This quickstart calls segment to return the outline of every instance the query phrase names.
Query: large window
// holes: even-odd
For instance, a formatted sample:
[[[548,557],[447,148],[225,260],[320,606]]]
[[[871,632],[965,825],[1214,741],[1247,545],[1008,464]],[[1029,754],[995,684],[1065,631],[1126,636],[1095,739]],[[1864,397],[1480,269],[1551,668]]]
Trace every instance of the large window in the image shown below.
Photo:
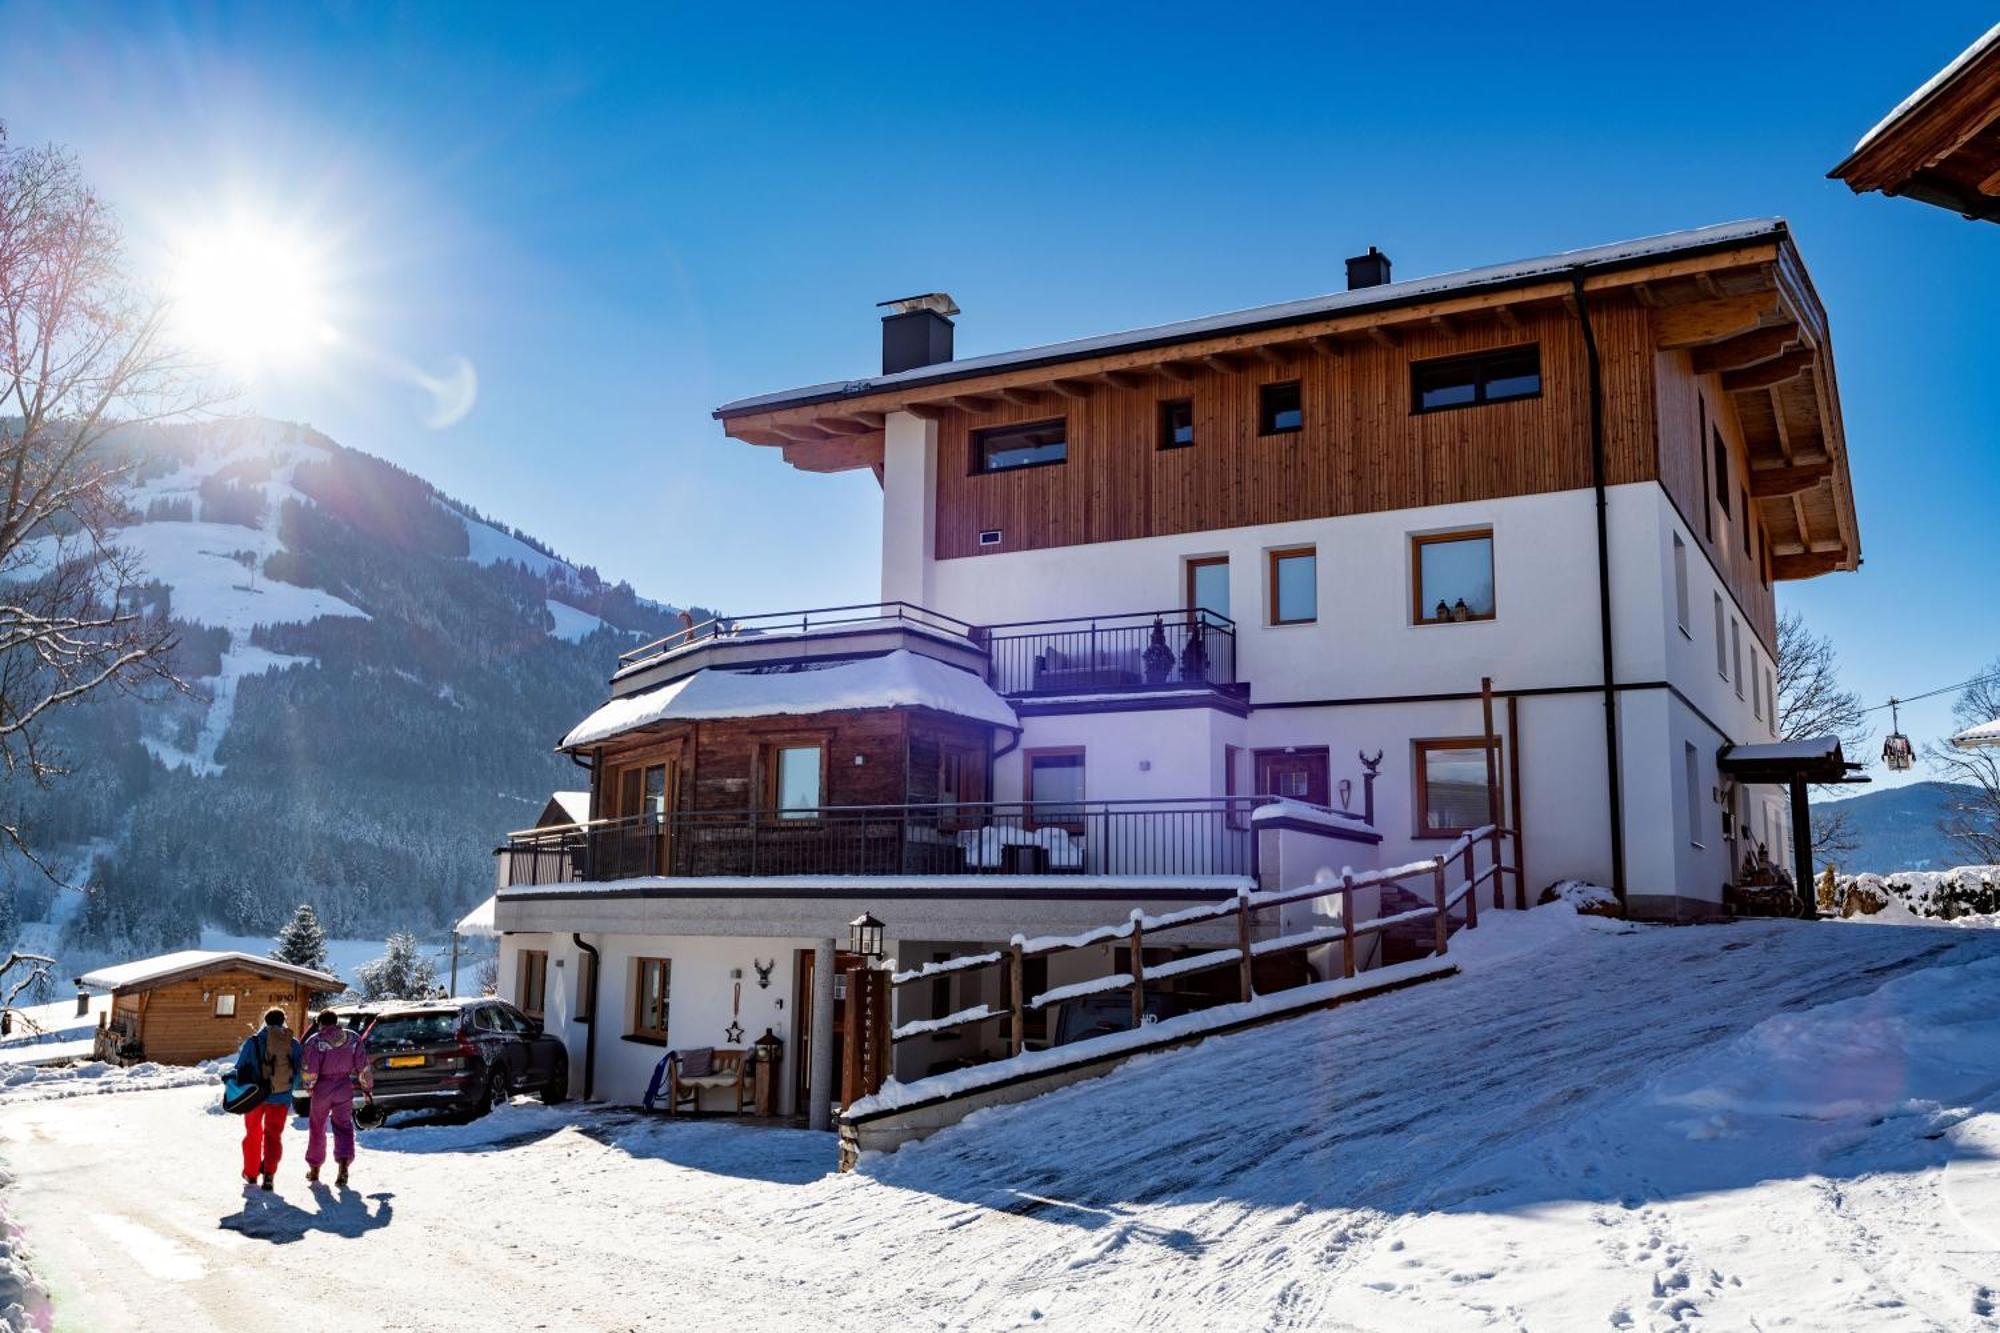
[[[539,1021],[545,1014],[548,955],[545,950],[522,950],[518,956],[516,1003],[518,1008]]]
[[[1085,789],[1085,751],[1080,747],[1050,748],[1025,750],[1026,798],[1032,805],[1032,823],[1081,830]]]
[[[1453,837],[1492,822],[1493,799],[1488,791],[1488,744],[1482,737],[1414,741],[1416,784],[1416,838]],[[1492,741],[1492,771],[1497,785],[1501,768],[1498,740]]]
[[[1226,556],[1191,558],[1186,563],[1186,603],[1189,610],[1207,610],[1226,618],[1230,615],[1229,561]]]
[[[657,821],[664,816],[667,805],[667,766],[663,764],[627,767],[619,773],[619,816],[629,818],[644,815]]]
[[[633,1004],[630,1035],[641,1039],[663,1042],[667,1039],[670,995],[670,959],[645,957],[634,959],[634,977]]]
[[[975,472],[990,473],[1065,462],[1067,446],[1066,422],[1063,418],[1045,421],[978,430],[973,433],[973,459]]]
[[[1310,624],[1317,619],[1317,590],[1316,551],[1312,546],[1280,549],[1269,552],[1269,618],[1272,625]]]
[[[1259,435],[1294,433],[1302,430],[1303,418],[1301,384],[1298,380],[1262,385],[1259,390]]]
[[[1677,625],[1683,634],[1691,637],[1691,615],[1688,558],[1687,547],[1677,531],[1672,537],[1673,570]]]
[[[1194,416],[1192,399],[1184,398],[1162,401],[1159,405],[1158,448],[1166,449],[1190,446],[1194,443]]]
[[[814,818],[823,804],[824,746],[817,742],[773,747],[769,754],[769,805],[781,818],[792,819]]]
[[[1422,413],[1539,396],[1542,389],[1538,345],[1533,344],[1470,355],[1416,362],[1411,365],[1412,412]]]
[[[1495,615],[1492,533],[1486,529],[1433,535],[1419,535],[1412,538],[1413,616],[1417,624],[1429,624],[1489,620]]]

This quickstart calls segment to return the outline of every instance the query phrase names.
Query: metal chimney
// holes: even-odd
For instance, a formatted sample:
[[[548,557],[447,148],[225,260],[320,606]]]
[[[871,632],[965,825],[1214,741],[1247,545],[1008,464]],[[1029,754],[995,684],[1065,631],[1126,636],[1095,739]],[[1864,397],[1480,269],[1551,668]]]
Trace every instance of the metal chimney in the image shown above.
[[[892,312],[882,317],[882,373],[887,374],[953,360],[953,324],[950,317],[961,312],[948,293],[935,292],[878,303],[878,308],[887,308]]]
[[[1391,260],[1371,244],[1365,255],[1351,257],[1346,260],[1348,290],[1352,290],[1388,284],[1391,280]]]

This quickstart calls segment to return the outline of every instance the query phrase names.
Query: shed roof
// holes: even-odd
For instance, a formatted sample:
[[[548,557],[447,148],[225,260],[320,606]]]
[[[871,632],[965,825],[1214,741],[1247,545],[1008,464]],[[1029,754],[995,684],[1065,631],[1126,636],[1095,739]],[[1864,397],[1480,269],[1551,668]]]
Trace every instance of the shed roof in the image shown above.
[[[560,744],[561,750],[589,746],[623,733],[666,722],[807,714],[872,708],[922,707],[1010,729],[1021,726],[1012,708],[986,682],[966,671],[904,649],[880,656],[781,671],[737,671],[708,668],[651,690],[611,700],[574,727]]]
[[[2000,717],[1987,722],[1966,728],[1956,733],[1949,739],[1954,747],[1967,750],[1986,748],[2000,748]]]
[[[1827,736],[1731,746],[1724,749],[1717,762],[1720,769],[1746,783],[1788,783],[1797,779],[1819,784],[1868,781],[1849,776],[1851,770],[1861,767],[1845,760],[1838,737]]]
[[[210,972],[230,970],[244,970],[312,987],[315,991],[334,992],[345,990],[346,984],[336,976],[266,957],[234,951],[184,950],[98,969],[75,978],[79,986],[114,991],[143,990]]]

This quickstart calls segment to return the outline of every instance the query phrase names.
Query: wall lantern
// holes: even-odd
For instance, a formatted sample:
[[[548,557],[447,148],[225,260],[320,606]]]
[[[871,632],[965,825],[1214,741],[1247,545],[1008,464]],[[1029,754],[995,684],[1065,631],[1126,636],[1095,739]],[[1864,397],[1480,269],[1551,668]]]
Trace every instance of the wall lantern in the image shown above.
[[[883,938],[884,924],[869,913],[864,913],[850,924],[850,948],[852,952],[871,960],[879,959],[884,956]]]

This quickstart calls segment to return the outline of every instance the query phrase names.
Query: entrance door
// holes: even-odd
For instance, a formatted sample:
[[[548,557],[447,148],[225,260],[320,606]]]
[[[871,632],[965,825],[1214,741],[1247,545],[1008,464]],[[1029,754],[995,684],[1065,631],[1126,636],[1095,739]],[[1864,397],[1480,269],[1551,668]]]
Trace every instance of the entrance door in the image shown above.
[[[633,822],[619,826],[614,836],[616,873],[621,877],[669,874],[669,812],[675,808],[674,786],[678,767],[671,756],[666,761],[628,766],[618,772],[616,818]]]
[[[796,1032],[793,1079],[796,1111],[802,1115],[810,1109],[815,957],[813,949],[798,949],[796,955]],[[832,1027],[831,1096],[836,1109],[840,1106],[842,1076],[845,1065],[843,1036],[845,1028],[847,974],[863,965],[862,956],[846,951],[835,951],[834,1004]]]
[[[1275,796],[1321,806],[1330,805],[1330,768],[1329,753],[1326,747],[1294,747],[1287,749],[1259,750],[1255,752],[1255,793],[1261,796]]]

